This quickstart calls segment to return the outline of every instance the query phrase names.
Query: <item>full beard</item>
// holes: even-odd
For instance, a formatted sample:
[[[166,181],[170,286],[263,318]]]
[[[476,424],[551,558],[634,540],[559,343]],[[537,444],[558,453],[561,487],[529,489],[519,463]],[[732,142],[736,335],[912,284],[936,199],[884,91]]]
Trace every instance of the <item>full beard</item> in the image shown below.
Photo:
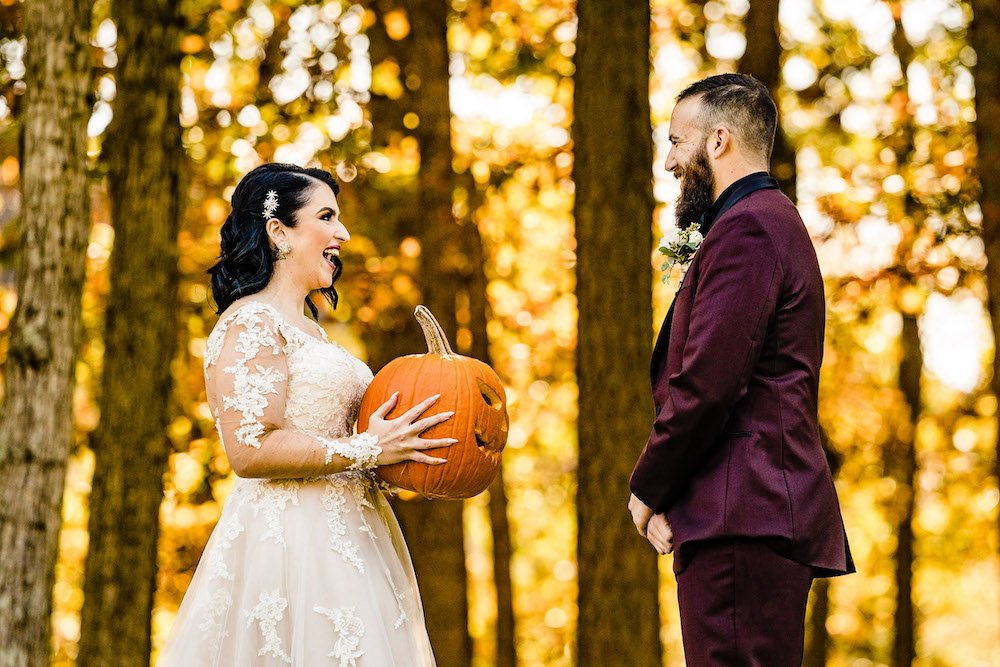
[[[702,217],[711,207],[714,203],[714,176],[704,146],[693,158],[687,167],[683,168],[681,182],[681,192],[676,203],[675,216],[678,229],[686,229],[689,225],[701,222]]]

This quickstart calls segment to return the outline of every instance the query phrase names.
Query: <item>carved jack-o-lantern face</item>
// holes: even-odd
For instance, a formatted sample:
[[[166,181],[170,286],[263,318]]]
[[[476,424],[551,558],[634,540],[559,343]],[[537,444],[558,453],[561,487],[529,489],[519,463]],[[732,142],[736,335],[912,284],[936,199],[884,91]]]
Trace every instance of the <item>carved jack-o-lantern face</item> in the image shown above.
[[[499,456],[506,443],[508,432],[508,417],[505,407],[505,398],[500,398],[504,391],[500,386],[499,391],[485,382],[483,378],[477,376],[476,381],[481,400],[486,405],[477,410],[477,418],[474,431],[478,446],[485,451]]]
[[[430,395],[441,394],[432,411],[437,412],[454,411],[452,418],[425,431],[422,436],[428,438],[455,438],[459,442],[448,447],[425,451],[430,455],[448,459],[447,463],[435,466],[409,461],[377,468],[376,473],[388,483],[432,497],[447,498],[469,498],[483,491],[495,477],[507,438],[509,423],[503,386],[495,372],[481,361],[453,353],[439,325],[427,309],[419,305],[416,314],[427,338],[429,353],[420,355],[409,355],[393,360],[377,374],[365,394],[360,408],[358,431],[365,431],[371,414],[395,392],[399,392],[397,404],[387,418],[395,418]]]

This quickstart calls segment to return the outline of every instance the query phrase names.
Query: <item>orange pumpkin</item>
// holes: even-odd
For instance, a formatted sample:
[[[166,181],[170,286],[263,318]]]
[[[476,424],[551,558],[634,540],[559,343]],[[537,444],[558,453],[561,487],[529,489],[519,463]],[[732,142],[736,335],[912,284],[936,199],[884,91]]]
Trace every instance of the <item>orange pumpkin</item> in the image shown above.
[[[386,418],[395,418],[424,399],[436,394],[441,397],[423,416],[449,411],[456,413],[450,419],[425,431],[421,436],[429,438],[453,438],[459,441],[454,445],[424,451],[430,455],[448,459],[446,464],[432,465],[411,461],[375,468],[377,475],[390,484],[433,498],[469,498],[485,490],[496,475],[507,438],[509,422],[504,389],[498,376],[488,365],[476,359],[453,353],[442,328],[427,308],[418,305],[415,314],[427,341],[428,353],[403,356],[388,363],[374,378],[363,397],[359,412],[358,432],[366,431],[372,413],[395,393],[399,392],[397,404]]]

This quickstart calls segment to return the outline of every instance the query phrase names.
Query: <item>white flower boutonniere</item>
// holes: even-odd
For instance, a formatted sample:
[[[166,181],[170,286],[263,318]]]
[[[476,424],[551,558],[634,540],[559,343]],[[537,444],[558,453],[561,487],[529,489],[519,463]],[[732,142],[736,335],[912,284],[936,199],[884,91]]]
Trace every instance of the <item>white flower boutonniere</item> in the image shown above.
[[[659,251],[667,258],[660,269],[664,272],[661,281],[666,282],[672,269],[676,265],[681,266],[681,278],[685,274],[687,268],[701,244],[704,238],[700,231],[700,224],[693,223],[683,230],[672,228],[660,239],[658,246]]]

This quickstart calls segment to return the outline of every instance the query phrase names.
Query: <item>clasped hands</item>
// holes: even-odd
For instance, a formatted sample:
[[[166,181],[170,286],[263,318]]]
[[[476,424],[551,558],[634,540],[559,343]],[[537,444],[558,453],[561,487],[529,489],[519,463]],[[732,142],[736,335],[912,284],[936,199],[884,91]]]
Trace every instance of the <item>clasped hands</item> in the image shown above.
[[[628,507],[633,521],[639,533],[648,540],[661,555],[671,553],[673,549],[673,534],[668,520],[665,514],[653,514],[652,510],[633,494],[629,498]]]

